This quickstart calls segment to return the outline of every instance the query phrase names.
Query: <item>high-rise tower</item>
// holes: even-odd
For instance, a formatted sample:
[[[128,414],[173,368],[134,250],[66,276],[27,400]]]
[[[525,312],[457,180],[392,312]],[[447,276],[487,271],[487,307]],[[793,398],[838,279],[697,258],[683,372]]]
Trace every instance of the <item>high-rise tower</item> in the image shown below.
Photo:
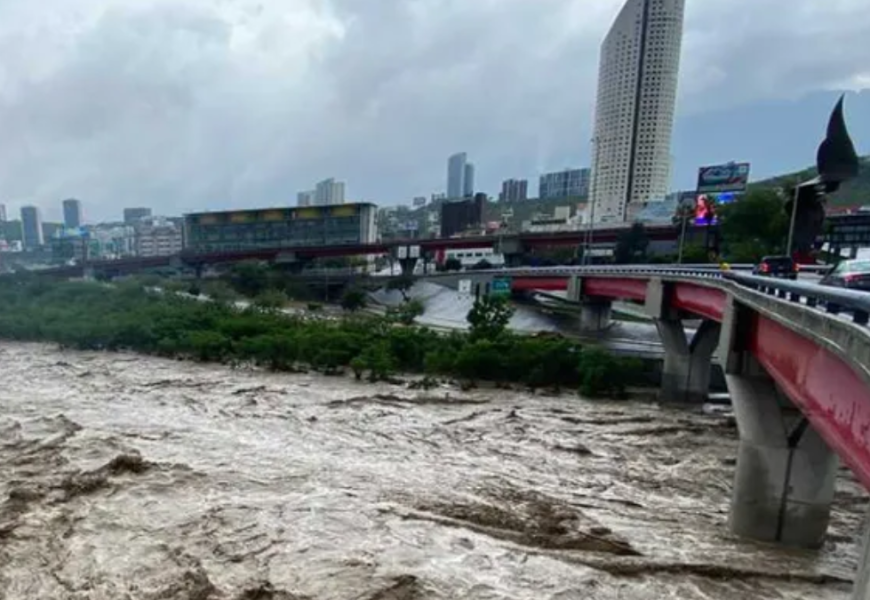
[[[593,163],[590,199],[594,206],[596,221],[625,221],[630,204],[663,199],[669,188],[670,152],[682,39],[685,0],[627,0],[601,47],[592,155]]]

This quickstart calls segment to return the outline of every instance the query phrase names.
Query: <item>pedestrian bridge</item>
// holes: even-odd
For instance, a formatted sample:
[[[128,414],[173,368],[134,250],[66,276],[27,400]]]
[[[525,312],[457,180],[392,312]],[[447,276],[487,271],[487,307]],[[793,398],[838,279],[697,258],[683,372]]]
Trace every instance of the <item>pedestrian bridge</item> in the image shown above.
[[[569,301],[580,303],[582,325],[588,329],[604,328],[609,322],[612,301],[635,302],[656,324],[666,353],[661,394],[664,401],[701,402],[707,397],[712,359],[717,356],[725,374],[741,436],[730,518],[733,533],[748,538],[810,548],[821,545],[827,529],[839,460],[848,465],[867,491],[870,485],[870,294],[820,286],[811,282],[761,278],[742,272],[706,268],[637,266],[499,270],[435,276],[431,281],[479,294],[488,291],[496,279],[509,279],[511,291],[564,290]],[[867,550],[870,526],[864,534],[865,550],[855,588],[855,598],[870,598],[870,554]],[[693,338],[687,340],[682,323],[688,320],[702,321]]]

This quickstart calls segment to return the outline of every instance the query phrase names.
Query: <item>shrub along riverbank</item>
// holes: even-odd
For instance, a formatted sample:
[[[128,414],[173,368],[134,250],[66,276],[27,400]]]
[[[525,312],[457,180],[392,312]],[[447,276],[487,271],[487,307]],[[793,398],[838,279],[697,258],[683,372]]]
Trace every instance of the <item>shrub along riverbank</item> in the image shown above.
[[[398,372],[419,373],[469,380],[523,384],[531,387],[576,388],[585,396],[624,396],[625,387],[641,381],[645,374],[641,360],[625,359],[557,337],[518,336],[504,330],[510,311],[499,300],[481,302],[470,314],[471,333],[439,334],[423,327],[405,326],[389,318],[353,316],[335,321],[298,319],[264,308],[238,309],[228,303],[198,301],[167,294],[151,293],[135,282],[113,286],[96,283],[5,280],[0,288],[0,339],[55,342],[64,347],[87,350],[129,350],[158,356],[234,364],[253,363],[278,372],[309,368],[331,375],[349,370],[373,380],[386,379]]]

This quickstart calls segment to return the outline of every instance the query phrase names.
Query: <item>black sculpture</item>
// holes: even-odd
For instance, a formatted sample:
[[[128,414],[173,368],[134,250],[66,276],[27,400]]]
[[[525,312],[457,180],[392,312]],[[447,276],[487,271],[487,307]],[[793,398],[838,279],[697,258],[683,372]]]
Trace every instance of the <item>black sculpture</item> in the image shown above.
[[[843,110],[844,96],[840,97],[830,117],[826,137],[821,143],[817,152],[817,177],[793,187],[787,191],[788,197],[784,208],[793,220],[790,237],[790,252],[805,255],[813,249],[816,240],[823,230],[825,214],[826,195],[837,191],[842,183],[858,175],[859,160],[846,126]],[[793,213],[795,199],[797,203],[797,210]]]

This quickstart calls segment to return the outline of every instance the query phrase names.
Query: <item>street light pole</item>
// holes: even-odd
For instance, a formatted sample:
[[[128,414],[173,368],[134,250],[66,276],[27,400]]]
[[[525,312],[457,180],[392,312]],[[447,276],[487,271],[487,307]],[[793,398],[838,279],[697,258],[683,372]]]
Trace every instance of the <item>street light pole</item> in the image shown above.
[[[800,185],[796,185],[795,187],[793,199],[793,204],[791,212],[789,230],[786,251],[786,255],[792,256],[792,252],[794,233],[796,222],[796,217],[799,193],[800,193]]]
[[[595,136],[592,141],[595,146],[595,158],[591,191],[589,198],[590,209],[589,212],[589,222],[584,239],[584,251],[582,263],[585,267],[590,259],[589,254],[590,246],[594,245],[594,222],[597,188],[598,172],[600,168],[600,155],[599,151],[600,147],[600,141],[599,136]]]
[[[682,223],[681,232],[678,255],[678,264],[682,264],[683,260],[683,254],[686,231],[687,223],[687,211],[681,207],[681,213]]]

